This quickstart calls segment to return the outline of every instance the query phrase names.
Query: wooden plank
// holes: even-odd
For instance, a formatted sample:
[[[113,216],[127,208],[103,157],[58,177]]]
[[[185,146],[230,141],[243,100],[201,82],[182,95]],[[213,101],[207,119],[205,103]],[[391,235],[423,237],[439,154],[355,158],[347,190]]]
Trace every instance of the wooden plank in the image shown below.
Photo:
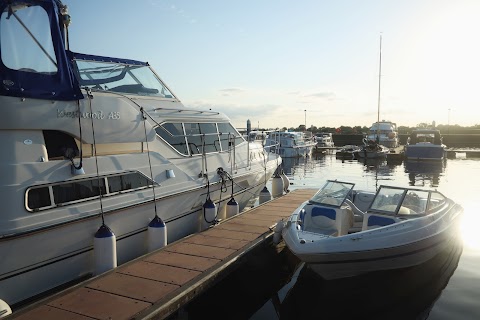
[[[201,273],[202,272],[175,267],[148,262],[142,261],[137,261],[137,262],[125,266],[117,270],[118,274],[119,273],[135,276],[177,285],[182,285],[189,281]]]
[[[44,305],[37,308],[24,313],[14,319],[21,320],[39,319],[58,320],[63,320],[67,319],[72,320],[91,320],[96,318],[93,318],[71,312],[53,307],[46,305]],[[15,317],[15,314],[11,315]]]
[[[219,259],[223,259],[227,257],[237,250],[232,249],[215,247],[206,246],[202,245],[198,245],[193,243],[179,242],[165,248],[166,251],[186,254],[196,256]]]
[[[259,236],[267,231],[265,227],[249,226],[235,223],[231,220],[217,226],[215,228],[227,230],[237,231],[249,233],[256,234]]]
[[[219,259],[209,258],[202,257],[189,255],[162,250],[152,255],[147,256],[144,261],[176,267],[198,271],[202,272],[212,267],[220,261]]]
[[[212,237],[201,234],[199,234],[192,237],[185,239],[185,243],[190,243],[209,246],[216,247],[232,249],[237,250],[243,247],[250,242],[245,240],[229,239],[220,239],[217,237]]]
[[[179,288],[179,285],[175,285],[123,274],[114,272],[98,279],[88,284],[86,287],[97,290],[131,298],[134,299],[152,303],[156,302],[170,292],[174,291],[175,289]]]
[[[116,320],[132,318],[135,314],[152,305],[149,303],[132,299],[87,288],[80,288],[48,303],[49,306],[54,307],[82,315],[98,319],[109,319]]]
[[[218,237],[228,239],[234,239],[251,241],[259,237],[261,235],[257,233],[248,233],[239,231],[235,231],[226,229],[221,229],[217,227],[215,227],[203,232],[202,234],[207,235],[213,237]]]

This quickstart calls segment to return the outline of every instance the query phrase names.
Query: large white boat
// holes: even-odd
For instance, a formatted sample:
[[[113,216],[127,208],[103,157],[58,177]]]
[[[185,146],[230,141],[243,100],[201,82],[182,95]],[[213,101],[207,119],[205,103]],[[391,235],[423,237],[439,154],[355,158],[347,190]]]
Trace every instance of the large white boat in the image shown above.
[[[375,141],[379,144],[384,146],[388,148],[395,148],[399,146],[399,137],[396,123],[388,121],[382,120],[383,121],[373,123],[369,130],[369,132],[367,136],[367,140]]]
[[[446,150],[446,146],[443,142],[443,139],[441,135],[439,130],[435,129],[414,129],[408,138],[404,150],[404,155],[407,160],[445,160],[447,151]]]
[[[283,239],[290,250],[313,270],[326,279],[331,279],[354,276],[373,271],[403,268],[420,264],[433,257],[458,236],[460,217],[464,210],[461,206],[437,191],[422,189],[380,186],[377,192],[354,190],[354,184],[330,180],[314,196],[296,209],[286,223],[282,233]]]
[[[273,131],[268,134],[266,141],[266,148],[271,152],[276,153],[285,158],[290,157],[302,157],[311,156],[313,149],[316,145],[316,142],[311,134],[309,135],[303,132],[275,131]]]
[[[166,225],[167,241],[171,242],[209,227],[227,215],[241,211],[263,188],[281,162],[279,155],[265,152],[261,143],[245,141],[223,113],[186,109],[146,62],[74,53],[68,49],[68,25],[71,17],[59,0],[0,1],[1,62],[0,67],[0,149],[0,191],[2,206],[0,217],[0,299],[14,307],[57,286],[98,273],[95,269],[94,235],[99,231],[109,231],[116,247],[114,265],[121,264],[149,252],[150,227]],[[237,208],[228,212],[227,202]]]

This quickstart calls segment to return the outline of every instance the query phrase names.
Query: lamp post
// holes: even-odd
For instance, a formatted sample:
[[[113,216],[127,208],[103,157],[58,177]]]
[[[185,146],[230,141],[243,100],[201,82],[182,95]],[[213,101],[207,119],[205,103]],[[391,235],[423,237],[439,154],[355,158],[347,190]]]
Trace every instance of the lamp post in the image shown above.
[[[451,109],[449,107],[448,112],[448,134],[450,134],[450,113]]]
[[[306,114],[307,110],[306,109],[304,110],[305,114],[305,132],[307,128],[306,123],[307,125],[306,120]]]

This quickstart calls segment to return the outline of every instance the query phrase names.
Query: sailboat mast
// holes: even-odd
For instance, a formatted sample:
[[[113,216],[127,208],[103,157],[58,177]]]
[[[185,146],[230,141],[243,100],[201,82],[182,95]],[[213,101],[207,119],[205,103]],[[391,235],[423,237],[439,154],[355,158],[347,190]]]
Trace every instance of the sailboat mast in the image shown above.
[[[378,91],[377,111],[377,139],[376,137],[377,142],[379,142],[380,126],[380,100],[381,84],[381,80],[382,52],[381,53],[382,45],[382,36],[380,33],[380,41],[379,60],[379,72]]]

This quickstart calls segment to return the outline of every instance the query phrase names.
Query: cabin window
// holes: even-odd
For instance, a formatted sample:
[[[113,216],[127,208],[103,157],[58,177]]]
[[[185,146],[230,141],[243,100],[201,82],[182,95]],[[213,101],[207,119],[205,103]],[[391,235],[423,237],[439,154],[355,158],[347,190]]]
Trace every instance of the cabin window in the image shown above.
[[[182,123],[165,123],[155,129],[158,134],[169,144],[182,154],[189,155],[226,151],[232,147],[233,143],[238,144],[244,141],[243,137],[239,134],[237,130],[229,123],[184,123],[182,128]],[[182,132],[184,127],[185,133]]]
[[[52,186],[54,196],[54,200],[57,205],[74,201],[96,197],[100,195],[100,191],[103,195],[106,193],[105,189],[104,178],[95,178],[93,179],[73,182],[71,183],[64,183]]]
[[[239,134],[237,130],[229,123],[218,123],[218,130],[220,134],[220,140],[221,146],[224,151],[228,150],[233,147],[232,143],[234,140],[234,144],[237,145],[244,141],[243,137]]]
[[[108,177],[109,194],[110,193],[118,192],[122,191],[143,188],[147,187],[152,184],[146,177],[135,173],[128,174],[123,174],[121,175]]]
[[[45,10],[40,6],[33,5],[28,7],[14,1],[14,4],[6,7],[0,18],[0,35],[1,57],[3,64],[8,68],[26,72],[50,74],[54,74],[58,71],[56,56],[54,50],[49,22],[49,18]]]
[[[185,123],[185,131],[187,138],[188,144],[191,154],[196,154],[217,152],[221,151],[217,128],[215,123]]]
[[[126,64],[118,62],[105,62],[85,60],[76,57],[75,62],[80,85],[89,87],[98,90],[102,90],[118,92],[128,94],[155,96],[166,98],[173,98],[173,94],[168,89],[156,76],[149,66],[143,65]]]
[[[185,135],[183,129],[182,123],[165,123],[155,129],[156,133],[161,137],[181,154],[188,155],[188,152]]]
[[[39,188],[31,189],[27,194],[27,200],[28,198],[27,204],[28,208],[36,209],[46,207],[48,207],[52,206],[49,192],[49,188],[47,187],[43,187]]]
[[[142,174],[138,172],[127,172],[121,174],[106,176],[95,177],[84,179],[34,187],[27,189],[26,194],[26,205],[28,211],[38,211],[48,209],[53,207],[66,205],[80,201],[98,199],[100,193],[105,196],[120,192],[128,192],[153,186],[153,181]],[[109,188],[105,189],[105,179],[107,179]],[[49,195],[52,194],[53,198]]]

